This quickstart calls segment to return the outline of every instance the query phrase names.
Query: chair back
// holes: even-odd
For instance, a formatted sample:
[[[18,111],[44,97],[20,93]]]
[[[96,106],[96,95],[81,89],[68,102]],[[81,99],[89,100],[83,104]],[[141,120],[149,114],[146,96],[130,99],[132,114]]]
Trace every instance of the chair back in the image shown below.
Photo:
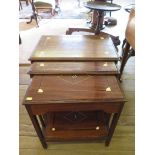
[[[130,13],[129,18],[126,29],[125,36],[125,37],[127,41],[134,50],[135,50],[135,8],[132,8]]]

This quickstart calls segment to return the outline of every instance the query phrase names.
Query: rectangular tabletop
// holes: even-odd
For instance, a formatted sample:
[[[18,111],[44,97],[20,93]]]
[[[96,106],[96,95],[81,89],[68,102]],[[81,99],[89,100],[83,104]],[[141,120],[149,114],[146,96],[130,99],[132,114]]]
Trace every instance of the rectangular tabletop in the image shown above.
[[[31,75],[44,75],[49,74],[54,75],[78,74],[78,75],[80,74],[85,75],[83,74],[105,75],[105,74],[112,75],[116,75],[119,73],[117,68],[114,62],[34,62],[31,66],[29,73]]]
[[[93,60],[110,60],[108,61],[118,60],[118,56],[117,52],[109,35],[98,36],[94,35],[62,35],[57,36],[42,36],[34,51],[31,56],[29,60],[32,62],[35,61],[49,61],[53,60],[58,61],[65,61],[63,60],[71,61],[78,60],[83,61],[88,60],[92,61]]]
[[[36,76],[38,75],[34,76],[30,85],[28,89],[24,100],[24,104],[48,104],[75,103],[87,103],[92,102],[90,103],[97,102],[123,102],[124,100],[124,95],[123,95],[118,82],[115,76],[103,76],[77,75],[63,75],[59,76],[53,75]]]

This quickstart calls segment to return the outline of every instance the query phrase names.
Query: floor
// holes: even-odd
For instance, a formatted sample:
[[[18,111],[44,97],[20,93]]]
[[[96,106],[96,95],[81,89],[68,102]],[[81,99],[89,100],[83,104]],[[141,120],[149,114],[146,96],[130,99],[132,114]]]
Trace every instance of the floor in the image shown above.
[[[111,143],[109,147],[105,147],[103,143],[99,142],[95,142],[85,143],[84,142],[78,143],[51,143],[46,151],[43,149],[37,136],[32,125],[27,113],[25,109],[21,104],[30,80],[29,76],[26,74],[29,69],[29,63],[27,60],[32,51],[39,39],[41,35],[46,34],[56,35],[60,35],[64,34],[67,27],[72,23],[73,26],[79,25],[79,23],[83,24],[83,20],[75,20],[65,19],[60,21],[59,19],[55,19],[57,24],[53,25],[53,21],[44,20],[40,21],[40,27],[36,28],[33,22],[31,25],[27,25],[24,23],[20,24],[20,32],[22,39],[22,45],[19,46],[20,58],[20,65],[19,70],[20,74],[19,79],[20,83],[19,84],[20,95],[19,100],[19,108],[20,122],[19,120],[20,128],[19,130],[20,134],[19,138],[20,140],[20,145],[19,147],[20,155],[52,155],[50,154],[59,155],[102,155],[134,155],[134,150],[135,146],[134,146],[135,112],[135,104],[134,106],[135,100],[135,58],[130,58],[125,68],[123,76],[123,81],[121,85],[124,91],[126,98],[128,101],[125,105],[117,126]],[[125,25],[126,20],[119,20],[118,24],[115,28],[111,29],[111,33],[120,34],[121,38],[123,38],[124,30],[124,26],[122,29],[122,25]],[[123,14],[126,18],[129,15],[125,13]],[[118,18],[121,19],[120,15]]]
[[[109,147],[105,147],[103,143],[96,142],[86,143],[54,143],[49,145],[48,150],[44,150],[41,145],[39,140],[35,132],[28,115],[25,109],[21,104],[23,98],[27,88],[30,81],[30,77],[26,74],[29,69],[29,67],[28,66],[24,66],[20,67],[20,87],[19,85],[20,93],[20,99],[19,103],[20,103],[19,107],[20,121],[20,155],[48,155],[52,154],[57,155],[70,155],[68,154],[75,155],[88,155],[86,154],[93,155],[99,155],[104,153],[104,155],[134,155],[134,133],[135,125],[134,127],[135,117],[135,108],[134,102],[135,104],[135,99],[134,95],[135,93],[134,86],[135,88],[134,81],[135,83],[134,76],[134,58],[131,58],[128,62],[123,75],[123,81],[121,85],[124,91],[126,98],[128,101],[125,105],[121,116],[117,126],[111,143]]]

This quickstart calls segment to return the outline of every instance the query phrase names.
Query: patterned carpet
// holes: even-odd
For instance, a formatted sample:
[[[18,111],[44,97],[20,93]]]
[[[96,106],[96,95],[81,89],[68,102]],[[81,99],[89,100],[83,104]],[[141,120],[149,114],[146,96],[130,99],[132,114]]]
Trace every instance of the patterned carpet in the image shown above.
[[[76,0],[64,0],[66,1],[61,1],[60,4],[60,10],[53,16],[50,14],[52,13],[47,10],[39,11],[38,15],[39,15],[40,18],[45,19],[52,19],[50,18],[57,19],[85,19],[87,16],[87,12],[89,12],[89,10],[83,7],[82,4],[85,1],[83,0],[81,2],[79,7],[78,5],[78,1]],[[27,6],[25,2],[22,2],[22,9],[20,9],[19,14],[19,18],[22,19],[29,19],[32,14],[32,8],[30,3],[28,6]]]
[[[28,15],[27,13],[25,18],[19,20],[19,27],[20,33],[22,40],[22,44],[20,45],[19,52],[20,54],[19,59],[19,63],[22,64],[29,64],[29,63],[28,59],[36,45],[38,41],[42,35],[64,35],[66,31],[69,27],[89,27],[89,24],[87,24],[88,18],[82,18],[78,15],[77,17],[76,11],[78,12],[78,5],[77,0],[63,0],[61,1],[66,3],[63,5],[65,3],[61,3],[61,11],[64,9],[67,13],[67,10],[72,10],[68,16],[66,12],[66,14],[61,12],[56,16],[52,17],[49,19],[44,18],[46,19],[39,20],[39,27],[36,27],[36,22],[33,20],[31,24],[27,24],[26,21],[30,20]],[[121,42],[124,38],[124,34],[126,25],[128,19],[129,13],[126,12],[123,7],[127,5],[131,4],[135,1],[133,0],[114,0],[114,2],[121,5],[122,9],[118,11],[112,13],[112,17],[116,18],[117,20],[117,26],[107,27],[103,31],[107,33],[116,36],[120,36],[120,38]],[[25,6],[27,8],[24,9],[24,4],[23,6],[23,10],[20,11],[20,13],[26,11],[24,10],[31,6]],[[73,9],[73,5],[74,5],[76,9],[75,10],[71,9],[72,7]],[[84,33],[77,32],[79,33],[74,33],[77,34],[86,34],[83,32]],[[68,3],[72,1],[73,3]],[[80,9],[82,10],[82,7],[79,8]],[[75,14],[76,16],[76,18],[75,19]]]
[[[85,8],[83,5],[84,1],[85,2],[89,0],[80,0],[80,7],[79,4],[79,0],[60,0],[60,11],[56,14],[53,16],[50,14],[52,13],[47,10],[41,11],[38,13],[40,18],[43,19],[76,19],[84,19],[88,18],[88,14],[87,14],[90,10]],[[19,14],[19,19],[29,19],[32,14],[32,7],[30,3],[29,3],[28,7],[24,1],[22,3],[22,9],[20,9]],[[113,0],[113,3],[119,4],[123,7],[127,6],[128,5],[133,4],[136,2],[133,0]]]

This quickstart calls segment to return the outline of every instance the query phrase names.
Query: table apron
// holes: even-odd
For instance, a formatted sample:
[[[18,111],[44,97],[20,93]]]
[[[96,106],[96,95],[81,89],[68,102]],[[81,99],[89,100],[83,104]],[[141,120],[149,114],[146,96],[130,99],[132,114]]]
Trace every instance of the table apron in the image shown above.
[[[26,105],[24,106],[29,106],[34,116],[35,115],[40,115],[44,114],[48,112],[53,112],[70,111],[103,111],[109,113],[119,113],[121,107],[123,103],[103,103],[97,104],[99,103],[93,104],[95,103],[91,104],[87,104],[89,103],[83,104],[75,104],[77,103],[72,104],[68,103],[69,104],[40,104],[34,105],[36,104],[30,105]]]

